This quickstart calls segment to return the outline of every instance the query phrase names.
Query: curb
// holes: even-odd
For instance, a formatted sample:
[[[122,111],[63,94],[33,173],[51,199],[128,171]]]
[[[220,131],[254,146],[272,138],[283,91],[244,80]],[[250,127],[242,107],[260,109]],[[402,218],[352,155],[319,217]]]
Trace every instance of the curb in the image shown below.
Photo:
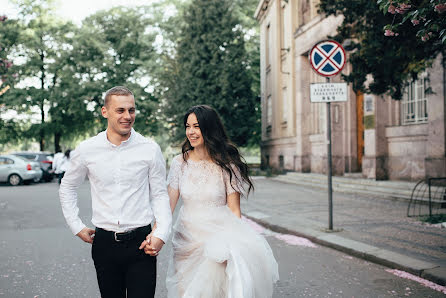
[[[383,249],[360,242],[340,237],[334,234],[306,228],[304,232],[288,229],[248,215],[242,214],[247,218],[274,232],[289,234],[309,239],[313,242],[321,245],[326,246],[373,263],[385,266],[389,268],[401,270],[415,275],[443,286],[446,286],[446,268],[435,264],[420,260]]]

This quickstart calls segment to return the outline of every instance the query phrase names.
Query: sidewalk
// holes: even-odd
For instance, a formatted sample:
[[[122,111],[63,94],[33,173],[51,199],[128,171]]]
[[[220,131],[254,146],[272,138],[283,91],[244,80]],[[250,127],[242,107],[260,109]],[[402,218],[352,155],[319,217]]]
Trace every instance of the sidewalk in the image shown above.
[[[348,180],[353,178],[335,177],[338,184],[333,192],[333,228],[335,232],[328,232],[328,195],[321,185],[313,185],[307,181],[303,183],[302,175],[314,176],[314,174],[300,174],[281,176],[273,178],[254,177],[256,191],[246,200],[242,200],[242,211],[245,216],[259,223],[276,232],[287,233],[307,238],[315,242],[388,267],[402,270],[417,275],[441,285],[446,285],[446,228],[423,224],[415,219],[406,216],[408,202],[406,193],[399,194],[397,188],[406,183],[394,183],[395,189],[391,190],[393,184],[388,182],[366,180],[371,188],[353,192],[348,190],[341,192],[343,179],[349,184]],[[388,192],[393,192],[397,195],[391,195],[386,199],[384,194],[379,192],[383,182]],[[412,185],[407,182],[407,188]]]

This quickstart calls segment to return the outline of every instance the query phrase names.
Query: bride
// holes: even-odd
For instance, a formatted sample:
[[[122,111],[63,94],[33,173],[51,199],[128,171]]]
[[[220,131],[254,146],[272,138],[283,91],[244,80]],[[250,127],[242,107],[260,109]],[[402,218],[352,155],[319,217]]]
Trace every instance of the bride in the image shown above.
[[[221,121],[215,110],[205,105],[191,107],[183,118],[186,132],[186,138],[182,146],[182,153],[173,159],[167,181],[172,213],[181,195],[183,202],[177,221],[174,227],[172,243],[173,249],[166,280],[169,298],[183,297],[200,298],[220,297],[247,298],[272,297],[274,282],[278,280],[278,265],[266,240],[241,219],[240,196],[247,196],[253,185],[248,175],[248,166],[242,160],[237,148],[230,143]]]

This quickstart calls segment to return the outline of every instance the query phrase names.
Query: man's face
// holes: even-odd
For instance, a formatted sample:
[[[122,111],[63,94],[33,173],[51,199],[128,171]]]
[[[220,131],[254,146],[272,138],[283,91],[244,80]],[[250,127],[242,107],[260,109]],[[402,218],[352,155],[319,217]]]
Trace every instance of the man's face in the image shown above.
[[[124,137],[129,135],[135,120],[135,101],[132,95],[112,95],[107,106],[102,107],[102,113],[103,117],[107,118],[108,122],[108,128],[109,133],[116,134]]]

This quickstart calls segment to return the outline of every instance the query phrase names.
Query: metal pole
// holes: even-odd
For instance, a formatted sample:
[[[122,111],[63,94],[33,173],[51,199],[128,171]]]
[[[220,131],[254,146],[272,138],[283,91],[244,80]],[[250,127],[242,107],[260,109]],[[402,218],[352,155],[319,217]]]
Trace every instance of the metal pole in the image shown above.
[[[332,157],[331,134],[331,107],[330,102],[327,102],[327,134],[328,138],[327,143],[327,148],[328,172],[327,170],[328,176],[328,193],[329,213],[329,225],[328,229],[333,231],[333,211],[332,188]],[[327,83],[330,83],[330,79],[331,78],[327,77]]]
[[[428,182],[429,198],[429,217],[432,217],[432,208],[431,193],[431,180],[432,179],[428,178]]]

